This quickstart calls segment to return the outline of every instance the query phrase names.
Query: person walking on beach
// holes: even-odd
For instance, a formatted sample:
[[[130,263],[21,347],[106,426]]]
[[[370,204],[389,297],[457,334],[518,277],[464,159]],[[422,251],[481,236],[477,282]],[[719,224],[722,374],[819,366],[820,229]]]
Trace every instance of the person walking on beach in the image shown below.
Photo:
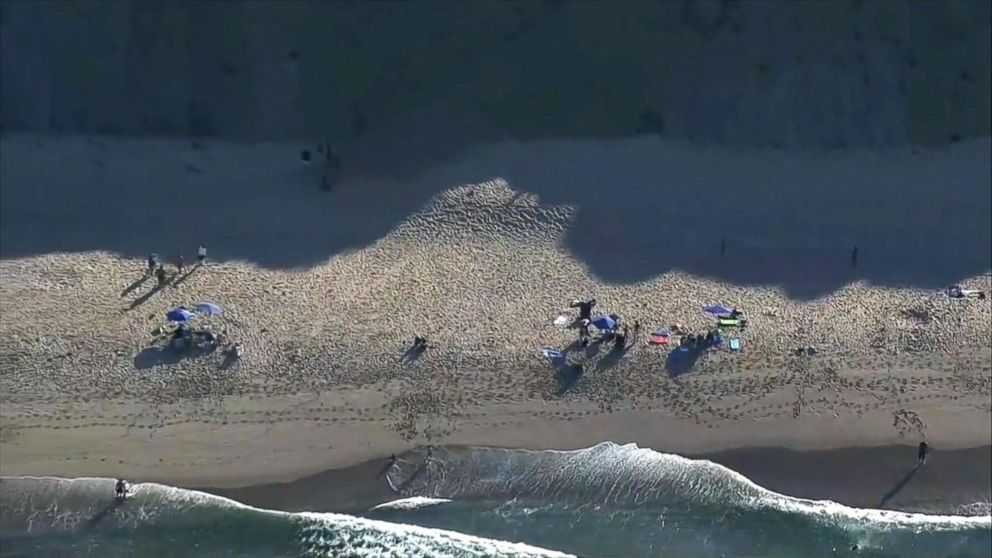
[[[929,448],[928,444],[924,441],[919,444],[918,453],[918,466],[923,465],[926,461],[928,457],[929,452]]]
[[[177,270],[177,274],[182,274],[184,270],[185,266],[184,256],[181,254],[177,254],[174,259],[175,265]]]
[[[204,265],[207,257],[207,248],[201,244],[198,248],[198,259],[199,265]]]
[[[126,498],[127,488],[125,481],[122,479],[117,479],[115,486],[115,496],[118,500],[122,500]]]
[[[155,271],[159,264],[158,256],[154,253],[150,253],[147,257],[147,263],[148,267],[147,272],[149,276],[155,273]]]
[[[158,285],[159,287],[163,287],[167,282],[167,275],[162,265],[159,265],[156,270],[156,274]]]

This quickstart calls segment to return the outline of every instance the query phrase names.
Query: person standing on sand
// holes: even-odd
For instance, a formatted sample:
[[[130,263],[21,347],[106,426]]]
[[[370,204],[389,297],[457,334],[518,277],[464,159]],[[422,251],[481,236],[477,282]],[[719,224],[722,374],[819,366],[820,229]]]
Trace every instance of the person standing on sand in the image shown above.
[[[589,327],[590,323],[589,319],[581,319],[579,327],[579,335],[580,347],[584,348],[588,346],[590,341],[590,334]]]
[[[182,274],[184,270],[185,265],[184,256],[181,254],[177,254],[174,259],[175,265],[177,269],[177,274]]]
[[[156,275],[159,287],[163,287],[167,282],[167,276],[163,266],[159,265],[156,270]]]
[[[157,266],[158,268],[159,263],[157,254],[151,252],[147,257],[147,262],[148,268],[147,272],[149,276],[155,273]]]
[[[207,257],[207,248],[201,244],[198,248],[198,259],[199,265],[204,265]]]
[[[923,465],[926,461],[928,457],[929,452],[929,448],[928,444],[924,441],[919,444],[918,455],[918,466]]]
[[[596,304],[596,299],[591,299],[587,301],[575,300],[568,306],[579,309],[579,319],[582,320],[591,318],[591,313],[592,309]]]

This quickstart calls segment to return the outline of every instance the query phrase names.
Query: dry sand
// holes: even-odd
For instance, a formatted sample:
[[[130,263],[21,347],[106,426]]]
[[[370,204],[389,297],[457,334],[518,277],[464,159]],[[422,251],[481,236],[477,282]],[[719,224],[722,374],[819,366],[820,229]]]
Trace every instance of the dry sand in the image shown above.
[[[319,192],[316,169],[299,169],[299,145],[193,145],[180,141],[4,136],[0,209],[0,361],[2,384],[0,474],[118,475],[190,485],[234,486],[291,479],[430,443],[578,449],[606,439],[690,454],[757,445],[810,449],[916,443],[923,438],[942,450],[989,445],[992,389],[989,300],[950,301],[938,288],[954,282],[989,292],[989,139],[933,151],[907,149],[858,153],[726,152],[652,140],[503,144],[473,151],[404,180],[346,166],[332,193]],[[585,374],[566,390],[535,353],[543,346],[570,347],[577,334],[551,325],[573,297],[595,296],[601,309],[643,324],[641,335],[625,353],[572,354],[585,362]],[[738,306],[750,315],[741,354],[713,350],[676,380],[666,372],[667,349],[646,345],[648,331],[674,322],[699,332],[713,323],[699,308],[714,301]],[[243,360],[226,367],[220,354],[178,356],[162,351],[152,335],[170,307],[214,300],[226,309],[220,316],[196,319],[227,331],[247,348]],[[157,291],[143,276],[143,254],[184,252],[191,262],[199,241],[210,247],[212,260]],[[414,334],[426,334],[432,347],[412,362],[400,361]],[[791,354],[810,344],[820,349],[813,358]],[[858,268],[849,263],[852,244],[861,247]],[[719,239],[728,238],[728,255],[719,257]]]

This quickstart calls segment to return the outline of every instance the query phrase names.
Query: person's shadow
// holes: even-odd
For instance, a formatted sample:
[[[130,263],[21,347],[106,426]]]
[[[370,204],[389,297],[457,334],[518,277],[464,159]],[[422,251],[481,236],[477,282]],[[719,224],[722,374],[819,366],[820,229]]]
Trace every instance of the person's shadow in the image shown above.
[[[427,348],[427,343],[415,343],[404,352],[400,359],[401,363],[405,364],[409,364],[419,359],[423,355]]]
[[[896,483],[882,498],[878,506],[879,508],[883,508],[887,502],[897,495],[912,479],[922,466],[923,462],[919,462]]]
[[[598,372],[602,372],[607,370],[619,363],[631,347],[631,345],[626,343],[622,346],[615,346],[605,355],[599,360],[596,367]]]

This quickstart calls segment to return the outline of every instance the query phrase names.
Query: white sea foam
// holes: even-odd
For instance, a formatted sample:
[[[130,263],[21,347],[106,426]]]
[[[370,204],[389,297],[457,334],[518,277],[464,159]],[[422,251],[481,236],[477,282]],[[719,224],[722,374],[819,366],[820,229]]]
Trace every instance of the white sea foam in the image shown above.
[[[395,500],[374,506],[370,511],[386,510],[393,509],[401,509],[406,510],[422,508],[451,502],[451,500],[442,498],[438,498],[420,497],[416,497],[406,498]]]
[[[255,508],[230,499],[202,492],[153,483],[139,483],[131,486],[128,499],[116,521],[129,521],[139,524],[150,524],[163,514],[192,512],[198,509],[229,509],[283,518],[300,529],[301,553],[306,556],[327,556],[468,557],[473,556],[498,558],[537,557],[565,557],[569,555],[524,544],[487,539],[444,530],[398,524],[337,514],[305,512],[295,513]],[[71,479],[52,477],[5,477],[0,488],[0,495],[3,499],[3,525],[12,532],[73,531],[106,508],[113,493],[114,479],[87,478]],[[402,506],[434,505],[444,502],[436,499],[413,498],[393,503]],[[191,522],[197,516],[190,514]]]

